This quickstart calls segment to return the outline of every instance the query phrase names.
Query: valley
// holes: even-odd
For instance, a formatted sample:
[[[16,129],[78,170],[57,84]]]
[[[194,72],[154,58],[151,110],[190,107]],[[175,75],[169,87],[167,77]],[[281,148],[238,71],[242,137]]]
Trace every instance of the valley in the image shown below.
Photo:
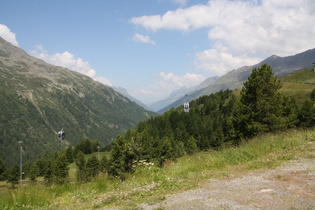
[[[228,89],[203,95],[189,102],[189,110],[183,110],[183,105],[167,110],[161,116],[144,109],[112,89],[94,81],[87,77],[63,68],[52,66],[29,56],[25,52],[2,41],[3,49],[8,48],[6,52],[2,52],[0,73],[2,81],[1,94],[1,134],[1,151],[0,176],[1,180],[6,180],[11,184],[1,183],[0,195],[4,198],[0,203],[0,208],[57,208],[61,209],[118,208],[162,208],[171,209],[183,202],[179,198],[192,201],[187,207],[210,208],[226,207],[231,208],[238,206],[246,208],[264,206],[269,200],[262,203],[244,202],[239,199],[224,200],[220,197],[215,198],[215,206],[208,206],[209,197],[213,192],[204,187],[209,180],[228,185],[245,177],[252,179],[257,191],[279,192],[273,189],[279,182],[265,189],[254,181],[261,176],[271,179],[269,175],[259,175],[258,169],[267,174],[280,173],[279,178],[289,176],[278,168],[283,162],[307,157],[312,165],[315,118],[314,114],[315,86],[313,69],[303,69],[279,78],[273,72],[271,66],[264,64],[252,69],[241,89],[233,91]],[[22,142],[19,153],[24,158],[23,185],[18,185],[19,167],[15,164],[19,159],[17,152],[17,142]],[[313,184],[303,183],[305,191],[306,208],[313,205],[309,198],[313,192],[308,190]],[[66,132],[65,141],[58,139],[56,135],[60,128]],[[302,172],[298,174],[296,179],[305,175],[305,170],[314,170],[303,165]],[[301,201],[297,201],[288,205],[293,207]],[[184,197],[192,193],[198,197]],[[239,189],[237,183],[235,191],[246,189]],[[228,196],[227,191],[220,194]],[[313,173],[308,178],[313,179]]]

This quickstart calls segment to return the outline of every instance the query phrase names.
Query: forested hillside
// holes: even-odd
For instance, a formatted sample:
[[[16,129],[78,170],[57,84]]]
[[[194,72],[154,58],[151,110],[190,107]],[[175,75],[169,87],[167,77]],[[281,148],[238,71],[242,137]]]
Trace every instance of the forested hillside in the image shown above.
[[[37,156],[45,150],[52,151],[57,151],[63,148],[69,144],[75,145],[85,138],[97,139],[105,146],[111,143],[114,138],[119,134],[124,134],[128,129],[135,128],[137,124],[141,121],[149,118],[153,113],[149,112],[144,109],[112,89],[93,80],[89,77],[76,72],[71,71],[65,68],[54,66],[30,56],[25,52],[7,42],[0,37],[0,109],[1,113],[0,118],[0,157],[7,165],[11,166],[19,163],[19,141],[23,141],[22,145],[23,149],[23,158],[25,162],[30,161],[34,161]],[[57,133],[63,128],[66,137],[62,142],[57,138]]]
[[[188,113],[184,111],[182,106],[169,110],[162,115],[140,123],[135,130],[129,130],[125,136],[120,136],[115,140],[111,154],[111,158],[109,172],[114,175],[120,175],[124,173],[132,171],[134,164],[143,160],[156,162],[161,166],[173,161],[177,158],[186,154],[190,154],[200,151],[210,149],[219,149],[231,145],[237,146],[241,141],[247,140],[259,134],[268,132],[283,131],[287,129],[301,126],[306,127],[315,125],[315,108],[314,103],[315,88],[307,94],[307,98],[301,106],[297,106],[295,100],[281,93],[282,82],[276,77],[269,66],[265,64],[259,68],[255,68],[245,83],[240,93],[239,100],[231,90],[222,91],[208,96],[203,96],[195,100],[190,102],[190,110]]]

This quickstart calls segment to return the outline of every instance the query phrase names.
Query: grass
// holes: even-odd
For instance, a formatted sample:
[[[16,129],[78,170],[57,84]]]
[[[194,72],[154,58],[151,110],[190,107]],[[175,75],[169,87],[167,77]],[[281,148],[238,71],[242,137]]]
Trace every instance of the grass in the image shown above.
[[[303,104],[306,99],[311,97],[310,96],[313,89],[314,91],[315,87],[315,84],[305,84],[299,83],[283,82],[283,85],[281,89],[280,88],[280,92],[289,97],[295,99],[298,105],[299,105]],[[314,73],[314,78],[315,76],[315,71]]]
[[[91,154],[89,154],[84,156],[86,162],[87,160],[88,162],[88,158],[89,159],[93,156],[94,156],[100,159],[101,160],[105,155],[108,160],[110,157],[110,153],[108,152],[103,152],[97,153],[99,152],[95,152]],[[76,178],[77,165],[74,163],[73,163],[69,165],[69,176],[70,180],[75,180]]]
[[[281,133],[262,135],[248,142],[244,142],[238,147],[225,148],[220,151],[210,151],[200,152],[193,155],[180,158],[175,162],[170,163],[163,168],[159,168],[155,166],[145,166],[137,168],[133,174],[126,175],[126,181],[123,182],[118,179],[103,174],[90,183],[78,183],[74,182],[61,185],[46,186],[41,184],[37,185],[27,185],[14,190],[4,191],[0,194],[0,209],[67,209],[88,209],[109,208],[136,209],[137,205],[144,202],[151,204],[155,204],[165,200],[167,194],[179,192],[194,188],[211,178],[220,179],[234,174],[246,172],[250,170],[264,170],[267,168],[274,168],[280,165],[284,161],[307,155],[308,151],[307,143],[311,141],[315,141],[315,129],[309,130],[292,130]]]
[[[283,83],[283,86],[280,91],[286,95],[292,98],[296,99],[297,104],[302,104],[305,100],[306,98],[310,97],[310,94],[313,89],[315,89],[315,73],[311,67],[310,69],[306,69],[301,71],[295,72],[280,78]]]
[[[313,68],[309,68],[311,69],[307,69],[300,71],[292,73],[281,78],[282,81],[285,82],[291,82],[298,83],[311,84],[315,85],[315,73]]]

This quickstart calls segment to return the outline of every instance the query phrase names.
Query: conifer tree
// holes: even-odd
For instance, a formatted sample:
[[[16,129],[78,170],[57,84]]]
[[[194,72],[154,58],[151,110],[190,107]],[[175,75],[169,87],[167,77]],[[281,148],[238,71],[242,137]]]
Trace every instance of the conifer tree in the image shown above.
[[[285,112],[285,108],[288,104],[284,97],[279,91],[282,86],[281,82],[274,74],[270,66],[264,63],[260,68],[254,68],[247,81],[245,82],[240,94],[241,98],[234,114],[234,127],[239,137],[249,138],[254,136],[259,133],[284,129],[293,124],[293,122],[288,122],[288,117]]]
[[[84,181],[88,180],[86,178],[86,168],[85,170],[86,163],[84,157],[84,155],[82,151],[79,151],[76,156],[75,161],[76,164],[78,168],[77,175],[77,180],[80,181]]]
[[[33,163],[30,167],[28,174],[28,176],[31,182],[34,182],[38,175],[39,171],[36,163]]]
[[[168,120],[166,120],[165,127],[163,133],[164,136],[167,137],[172,138],[174,135],[171,124]]]
[[[65,182],[68,176],[68,169],[69,171],[67,159],[65,155],[61,155],[55,160],[54,164],[54,168],[53,172],[55,179],[55,180],[58,184],[63,183]]]
[[[108,163],[109,165],[107,157],[104,155],[100,161],[100,171],[104,173],[108,171]]]
[[[196,140],[192,135],[188,140],[186,144],[186,150],[188,154],[192,154],[196,152],[198,148],[197,145]]]
[[[125,161],[124,151],[126,146],[124,137],[118,135],[117,138],[114,143],[113,147],[111,151],[111,155],[109,169],[109,173],[115,176],[120,176],[124,171],[124,166],[125,164],[124,159]]]
[[[315,89],[313,89],[311,93],[311,99],[314,103],[315,101]]]
[[[169,137],[165,136],[161,141],[162,141],[159,149],[159,165],[161,168],[164,164],[166,160],[168,160],[170,161],[174,159],[173,149],[171,139]]]
[[[7,169],[7,168],[2,160],[0,158],[0,181],[1,181],[5,180],[4,173]]]
[[[68,163],[73,163],[74,161],[74,156],[73,158],[74,153],[73,149],[71,145],[69,145],[66,150],[66,154],[65,152],[66,156],[66,159]]]
[[[44,180],[47,185],[48,183],[48,185],[53,183],[53,159],[47,159],[45,162],[46,166],[45,164],[44,175]]]
[[[93,156],[87,161],[86,166],[86,171],[87,179],[89,180],[96,177],[98,174],[100,170],[100,167],[99,162],[96,157],[97,156]]]
[[[300,125],[304,127],[310,127],[315,125],[315,105],[314,107],[315,101],[314,103],[310,98],[306,99],[301,108],[299,112],[299,117]]]
[[[75,161],[76,165],[78,166],[79,170],[83,170],[85,167],[85,161],[83,152],[80,151],[77,155]]]
[[[19,175],[20,171],[20,170],[18,166],[16,164],[15,167],[14,165],[10,171],[10,174],[8,176],[8,181],[11,185],[12,188],[15,188],[15,185],[19,183],[18,182],[20,174]]]

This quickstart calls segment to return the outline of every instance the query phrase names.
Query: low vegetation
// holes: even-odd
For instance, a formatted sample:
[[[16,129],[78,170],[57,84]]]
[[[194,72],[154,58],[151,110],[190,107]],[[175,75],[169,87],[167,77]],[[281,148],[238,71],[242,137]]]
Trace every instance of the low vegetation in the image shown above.
[[[166,194],[178,192],[197,187],[198,183],[211,178],[220,178],[255,169],[274,168],[286,160],[294,159],[298,157],[308,155],[308,150],[307,143],[311,141],[315,141],[315,129],[307,129],[305,130],[291,130],[284,132],[267,134],[256,137],[250,141],[241,142],[239,147],[231,147],[223,149],[220,151],[211,150],[185,156],[180,158],[175,162],[170,162],[162,168],[152,164],[145,162],[136,166],[133,173],[126,176],[124,181],[104,173],[100,174],[90,182],[86,183],[76,182],[69,182],[62,184],[44,185],[40,183],[34,184],[28,182],[14,190],[7,191],[2,185],[0,204],[0,209],[12,209],[21,208],[25,209],[52,208],[71,208],[86,209],[112,207],[129,208],[134,207],[143,202],[153,204],[161,201],[165,199]]]

